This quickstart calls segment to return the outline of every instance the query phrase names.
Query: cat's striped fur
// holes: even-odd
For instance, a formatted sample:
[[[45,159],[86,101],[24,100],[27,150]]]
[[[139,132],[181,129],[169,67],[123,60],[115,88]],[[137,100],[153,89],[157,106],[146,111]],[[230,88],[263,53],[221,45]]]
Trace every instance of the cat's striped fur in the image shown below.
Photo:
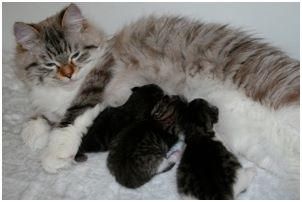
[[[297,110],[299,110],[299,61],[292,59],[281,51],[241,31],[217,24],[207,24],[180,17],[172,17],[168,16],[160,17],[151,16],[140,20],[125,27],[111,38],[105,41],[104,35],[96,33],[91,25],[85,20],[76,21],[76,26],[71,26],[72,32],[64,32],[68,42],[73,43],[96,42],[88,45],[95,45],[101,48],[91,50],[91,54],[98,55],[93,61],[86,65],[88,69],[94,68],[84,81],[83,77],[77,88],[70,98],[72,104],[62,107],[59,114],[56,118],[62,128],[52,132],[50,142],[54,149],[46,149],[46,156],[43,161],[43,165],[48,168],[58,164],[53,170],[67,165],[58,163],[60,156],[60,161],[75,154],[77,145],[71,146],[81,138],[81,134],[94,117],[86,115],[99,113],[85,113],[86,109],[91,108],[99,102],[102,110],[106,105],[119,105],[125,102],[130,95],[132,87],[152,83],[159,84],[167,93],[183,95],[189,100],[198,97],[203,97],[221,109],[221,121],[217,126],[226,144],[236,152],[241,153],[251,160],[268,169],[278,172],[299,174],[299,116]],[[49,29],[56,32],[71,27],[61,25],[70,10],[76,13],[76,17],[83,19],[78,8],[73,4],[60,14],[32,26],[44,25],[39,29],[29,33],[34,40],[26,41],[17,34],[23,30],[17,29],[19,25],[15,25],[17,43],[22,45],[22,51],[18,48],[16,59],[19,72],[26,72],[25,80],[30,82],[33,78],[27,76],[43,66],[37,59],[46,43],[42,33],[40,37],[33,37],[37,32]],[[56,151],[56,136],[62,137],[62,147]],[[77,125],[79,115],[86,123]],[[29,64],[39,64],[26,69]],[[69,132],[75,130],[79,132],[73,135]],[[71,138],[77,139],[77,141],[67,141]],[[30,89],[36,89],[35,83]],[[54,38],[60,34],[52,34]],[[75,36],[82,40],[74,40]],[[264,150],[265,154],[258,152]]]
[[[194,77],[197,73],[207,74],[214,79],[218,79],[222,81],[230,80],[248,96],[254,100],[276,109],[285,105],[299,103],[299,61],[290,58],[280,51],[243,32],[232,29],[226,25],[214,24],[202,24],[197,21],[192,21],[185,18],[177,17],[148,17],[128,26],[116,35],[113,46],[117,54],[128,66],[140,68],[144,65],[141,64],[140,55],[148,60],[169,60],[179,67],[179,71],[186,75],[186,78]],[[159,71],[158,67],[154,66],[154,72]]]

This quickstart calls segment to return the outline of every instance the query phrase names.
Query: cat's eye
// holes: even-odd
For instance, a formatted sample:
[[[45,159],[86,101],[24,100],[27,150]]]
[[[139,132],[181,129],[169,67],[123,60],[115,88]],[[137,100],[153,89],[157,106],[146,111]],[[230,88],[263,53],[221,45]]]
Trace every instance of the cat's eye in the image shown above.
[[[72,55],[71,58],[72,59],[73,59],[79,56],[80,52],[78,51]]]
[[[84,49],[87,50],[94,49],[98,48],[98,46],[92,45],[91,45],[84,46]]]
[[[56,64],[54,63],[46,63],[45,66],[50,67],[56,66]]]

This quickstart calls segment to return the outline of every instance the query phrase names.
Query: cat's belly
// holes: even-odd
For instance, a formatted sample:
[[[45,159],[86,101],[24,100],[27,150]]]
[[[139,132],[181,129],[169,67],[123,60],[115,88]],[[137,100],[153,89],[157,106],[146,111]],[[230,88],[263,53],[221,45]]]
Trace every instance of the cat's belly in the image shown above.
[[[171,70],[171,74],[167,72],[161,75],[156,75],[146,72],[124,70],[117,73],[107,87],[105,94],[106,102],[110,105],[116,106],[124,103],[130,95],[132,87],[152,83],[158,84],[167,94],[173,94],[184,95],[190,101],[195,98],[204,98],[219,108],[219,121],[216,126],[216,130],[227,147],[236,154],[241,154],[251,161],[262,167],[282,176],[297,178],[299,175],[299,106],[286,107],[276,110],[271,109],[249,98],[232,84],[213,79],[213,77],[204,75],[198,75],[194,77],[188,77],[184,79],[184,74],[179,75],[175,75],[175,71]]]
[[[122,64],[118,66],[112,67],[115,69],[113,77],[105,89],[104,98],[105,103],[110,106],[119,106],[125,103],[131,93],[131,88],[148,84],[156,84],[162,88],[166,94],[173,95],[175,94],[182,95],[185,83],[185,75],[181,68],[167,61],[163,62],[153,62],[153,64],[149,66],[138,69],[129,68]]]
[[[275,173],[282,176],[297,178],[299,174],[299,106],[290,106],[277,110],[270,109],[257,102],[253,101],[244,94],[230,84],[224,83],[220,81],[209,78],[196,77],[194,78],[188,78],[184,92],[185,97],[190,101],[195,98],[201,97],[207,100],[219,108],[219,119],[218,123],[215,127],[220,139],[224,142],[227,147],[237,154],[241,154],[258,165]]]

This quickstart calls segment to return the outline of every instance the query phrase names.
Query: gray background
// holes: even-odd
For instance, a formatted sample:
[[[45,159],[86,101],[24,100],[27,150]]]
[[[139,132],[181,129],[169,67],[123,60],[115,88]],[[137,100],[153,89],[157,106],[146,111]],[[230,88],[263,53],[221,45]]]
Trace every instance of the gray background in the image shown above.
[[[241,27],[253,33],[257,36],[265,38],[265,40],[280,48],[291,56],[297,59],[299,58],[299,2],[295,3],[77,3],[86,17],[99,27],[104,29],[108,34],[112,34],[119,29],[123,25],[147,14],[172,14],[188,16],[197,19],[208,22],[228,23],[235,27]],[[3,50],[6,52],[12,52],[14,45],[14,37],[12,33],[12,26],[15,21],[32,22],[38,22],[56,13],[70,3],[3,3],[3,23],[2,27],[3,33]]]

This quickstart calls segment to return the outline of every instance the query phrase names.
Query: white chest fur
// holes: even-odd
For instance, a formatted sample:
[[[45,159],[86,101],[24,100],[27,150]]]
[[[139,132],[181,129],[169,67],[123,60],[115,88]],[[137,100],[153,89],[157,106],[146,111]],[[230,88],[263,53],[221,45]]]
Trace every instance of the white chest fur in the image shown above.
[[[75,73],[72,78],[73,82],[63,86],[53,87],[37,86],[32,88],[30,92],[30,96],[31,102],[34,107],[37,111],[37,113],[46,116],[50,121],[57,122],[64,114],[77,94],[79,90],[81,85],[84,81],[88,73],[95,67],[96,67],[102,57],[105,47],[105,46],[100,47],[92,53],[90,57],[91,61],[80,69],[79,72]]]
[[[30,95],[31,102],[34,107],[37,111],[37,113],[41,114],[45,116],[51,121],[55,122],[58,121],[65,112],[70,105],[72,101],[76,95],[79,89],[80,84],[74,84],[74,85],[66,87],[36,87],[31,90]]]

